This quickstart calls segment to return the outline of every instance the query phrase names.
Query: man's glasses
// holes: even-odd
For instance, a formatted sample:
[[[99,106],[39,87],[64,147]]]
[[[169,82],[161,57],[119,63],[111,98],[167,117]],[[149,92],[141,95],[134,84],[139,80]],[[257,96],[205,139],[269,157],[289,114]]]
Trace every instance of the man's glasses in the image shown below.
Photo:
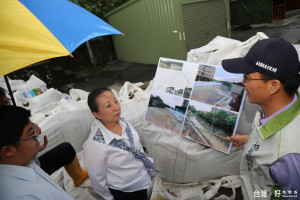
[[[267,79],[255,79],[251,78],[245,74],[243,76],[243,81],[244,83],[248,82],[252,80],[269,80]]]
[[[34,140],[39,136],[39,132],[38,134],[35,126],[35,123],[32,123],[33,136],[27,137],[19,140],[19,142],[23,141],[27,141],[33,139]]]

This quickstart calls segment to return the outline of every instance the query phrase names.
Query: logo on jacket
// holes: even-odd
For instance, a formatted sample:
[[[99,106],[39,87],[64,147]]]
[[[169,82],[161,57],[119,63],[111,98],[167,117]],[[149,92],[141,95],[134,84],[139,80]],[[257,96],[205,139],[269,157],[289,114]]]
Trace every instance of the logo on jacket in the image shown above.
[[[259,142],[255,142],[257,143],[253,144],[253,147],[254,151],[258,151],[259,150],[259,146],[260,146]]]
[[[246,154],[246,158],[249,172],[252,168],[253,166],[253,160],[252,153],[259,150],[259,146],[260,146],[259,142],[255,142],[257,143],[253,144],[251,148],[250,148]]]

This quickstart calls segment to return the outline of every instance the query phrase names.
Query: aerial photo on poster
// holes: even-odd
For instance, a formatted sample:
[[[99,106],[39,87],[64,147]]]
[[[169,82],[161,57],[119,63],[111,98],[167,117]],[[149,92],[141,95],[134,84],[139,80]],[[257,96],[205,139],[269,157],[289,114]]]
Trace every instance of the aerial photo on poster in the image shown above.
[[[239,112],[241,101],[243,96],[244,88],[242,84],[242,78],[240,74],[237,75],[229,73],[223,70],[223,68],[217,66],[203,65],[201,64],[195,81],[192,94],[191,99],[197,101],[224,108],[230,110],[234,111]]]
[[[243,75],[229,73],[219,66],[215,66],[192,62],[165,58],[160,58],[155,76],[150,99],[146,113],[145,120],[159,126],[170,130],[186,138],[225,153],[229,155],[231,148],[231,143],[226,140],[226,136],[232,136],[235,132],[241,111],[244,99],[244,88],[242,83]]]
[[[181,135],[182,135],[190,139],[201,143],[207,146],[215,149],[225,153],[228,153],[230,147],[230,143],[226,139],[227,136],[232,136],[235,126],[237,120],[238,114],[235,112],[228,111],[217,107],[190,100],[184,124]]]

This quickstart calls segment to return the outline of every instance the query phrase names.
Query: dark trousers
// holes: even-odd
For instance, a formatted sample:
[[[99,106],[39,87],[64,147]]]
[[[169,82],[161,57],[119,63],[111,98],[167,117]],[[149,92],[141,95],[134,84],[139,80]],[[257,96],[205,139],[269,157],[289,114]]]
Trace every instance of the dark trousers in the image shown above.
[[[109,188],[110,191],[113,196],[114,196],[115,200],[147,200],[147,189],[131,192],[124,192],[117,190],[116,190]]]
[[[71,163],[74,159],[76,155],[76,153],[73,147],[70,143],[65,142],[60,144],[46,153],[39,157],[40,166],[46,173],[50,175],[57,170],[67,164]]]

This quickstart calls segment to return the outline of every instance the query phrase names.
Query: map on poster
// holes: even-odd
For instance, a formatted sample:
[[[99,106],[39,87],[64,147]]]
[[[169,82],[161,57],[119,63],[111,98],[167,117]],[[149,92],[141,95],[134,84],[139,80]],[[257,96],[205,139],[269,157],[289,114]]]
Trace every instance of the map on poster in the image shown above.
[[[169,130],[184,137],[217,150],[229,154],[231,149],[232,143],[227,141],[226,137],[235,134],[244,99],[244,88],[242,82],[243,76],[240,74],[234,74],[226,72],[222,67],[203,64],[160,57],[156,72],[149,102],[145,117],[145,120],[152,123]]]

